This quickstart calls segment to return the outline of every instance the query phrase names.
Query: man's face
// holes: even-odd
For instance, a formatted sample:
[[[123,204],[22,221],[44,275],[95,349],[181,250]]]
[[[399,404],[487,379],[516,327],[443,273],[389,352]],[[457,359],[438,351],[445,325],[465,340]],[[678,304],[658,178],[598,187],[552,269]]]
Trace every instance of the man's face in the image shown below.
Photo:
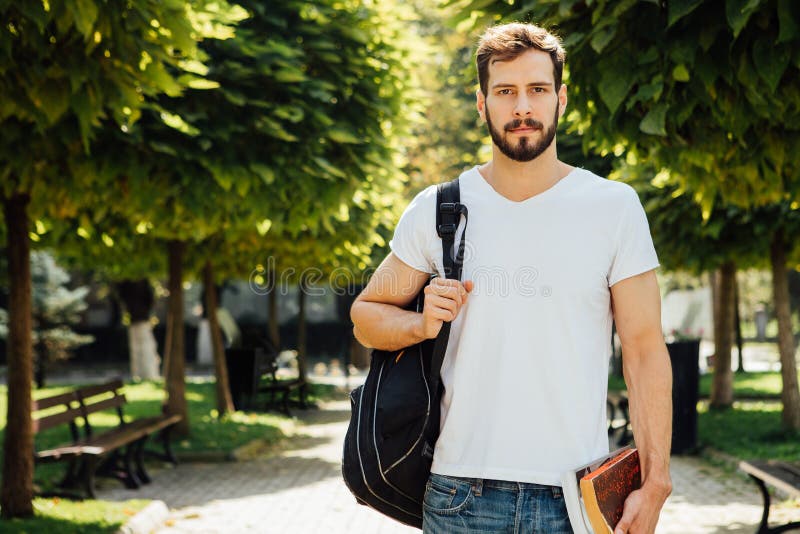
[[[555,92],[552,61],[548,53],[532,49],[511,61],[493,61],[489,66],[488,95],[478,94],[478,108],[486,119],[493,142],[503,154],[514,161],[525,162],[535,159],[550,146],[554,140],[559,117],[566,102],[566,87],[562,85],[559,91]]]

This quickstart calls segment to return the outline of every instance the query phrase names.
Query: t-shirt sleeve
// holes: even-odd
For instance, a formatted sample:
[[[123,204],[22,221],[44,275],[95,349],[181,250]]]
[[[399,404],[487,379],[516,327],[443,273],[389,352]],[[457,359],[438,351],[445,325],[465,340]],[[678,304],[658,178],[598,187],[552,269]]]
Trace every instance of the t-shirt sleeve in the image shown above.
[[[430,255],[430,247],[431,239],[436,236],[435,219],[436,186],[431,186],[419,193],[408,206],[402,215],[395,229],[393,237],[389,243],[390,249],[399,259],[416,270],[428,273],[434,273],[434,263]]]
[[[608,283],[609,287],[624,279],[640,274],[658,267],[659,263],[652,239],[645,211],[637,194],[633,188],[629,188],[625,205],[622,210],[622,216],[620,220],[615,239],[615,252],[608,275]]]

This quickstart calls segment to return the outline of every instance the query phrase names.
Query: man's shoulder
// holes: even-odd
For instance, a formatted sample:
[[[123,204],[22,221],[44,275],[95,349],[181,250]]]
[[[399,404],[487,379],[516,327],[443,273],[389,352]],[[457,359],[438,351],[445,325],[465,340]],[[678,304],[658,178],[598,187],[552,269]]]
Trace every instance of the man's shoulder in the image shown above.
[[[589,192],[599,200],[601,198],[611,200],[615,199],[623,202],[638,198],[638,194],[632,186],[624,182],[614,180],[598,175],[591,171],[583,168],[576,168],[572,171],[579,175],[580,183],[584,186],[586,191]]]

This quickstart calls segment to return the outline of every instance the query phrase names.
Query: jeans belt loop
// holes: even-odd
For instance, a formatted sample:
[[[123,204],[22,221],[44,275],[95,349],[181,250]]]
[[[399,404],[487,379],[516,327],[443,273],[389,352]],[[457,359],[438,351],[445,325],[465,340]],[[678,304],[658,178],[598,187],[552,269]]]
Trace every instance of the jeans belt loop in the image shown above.
[[[483,479],[478,478],[480,479],[475,479],[474,483],[473,484],[473,492],[475,496],[481,496],[482,492],[483,484]]]

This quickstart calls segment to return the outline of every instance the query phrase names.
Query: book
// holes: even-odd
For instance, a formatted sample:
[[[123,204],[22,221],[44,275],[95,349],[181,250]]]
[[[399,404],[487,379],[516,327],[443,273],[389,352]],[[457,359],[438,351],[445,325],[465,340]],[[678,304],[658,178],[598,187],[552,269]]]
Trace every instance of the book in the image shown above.
[[[634,449],[625,450],[603,463],[600,467],[581,478],[580,484],[582,496],[587,515],[595,534],[611,534],[622,516],[625,501],[630,494],[641,487],[641,471],[638,450]]]
[[[638,473],[638,451],[629,446],[613,451],[608,454],[596,459],[589,463],[567,471],[562,477],[562,489],[569,518],[574,534],[597,534],[610,532],[603,522],[595,526],[591,519],[586,503],[586,498],[581,487],[581,480],[586,477],[593,481],[594,476],[612,464],[616,465],[621,458],[635,456]],[[595,506],[592,511],[597,512],[597,492],[593,491],[589,498]],[[607,480],[611,477],[620,474],[618,469],[612,469],[602,480]],[[640,486],[640,476],[639,481],[632,485],[630,491],[625,492],[625,498],[635,489]],[[618,516],[614,524],[620,520]],[[604,528],[597,528],[600,524]]]

